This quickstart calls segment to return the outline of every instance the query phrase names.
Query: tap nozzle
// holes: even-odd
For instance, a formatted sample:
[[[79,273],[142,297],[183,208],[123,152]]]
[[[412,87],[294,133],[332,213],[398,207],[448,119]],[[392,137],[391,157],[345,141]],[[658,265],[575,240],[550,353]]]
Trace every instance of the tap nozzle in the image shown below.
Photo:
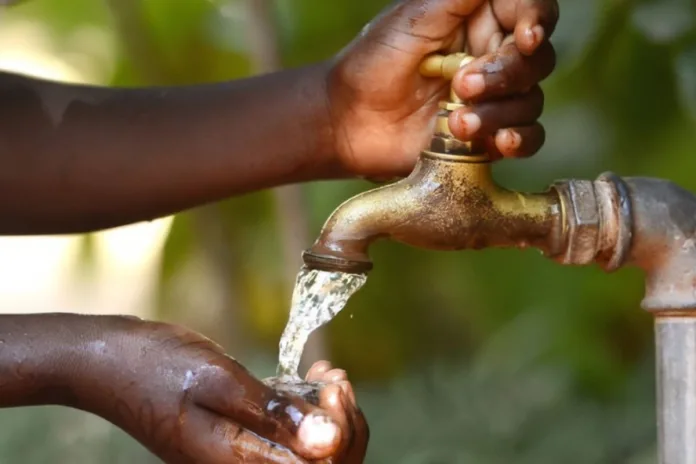
[[[361,193],[340,205],[328,219],[314,245],[303,253],[304,264],[309,268],[354,273],[366,273],[373,267],[367,249],[376,239],[387,238],[420,248],[439,250],[479,249],[489,247],[520,247],[534,246],[551,255],[560,254],[564,237],[561,202],[554,187],[543,193],[524,193],[507,190],[497,185],[492,178],[490,157],[475,143],[457,140],[450,131],[448,121],[450,113],[466,104],[451,90],[449,100],[440,102],[436,128],[428,148],[422,151],[418,161],[410,176],[395,183]],[[435,54],[421,63],[420,72],[426,77],[452,79],[459,68],[474,60],[471,56],[460,53],[444,56]]]

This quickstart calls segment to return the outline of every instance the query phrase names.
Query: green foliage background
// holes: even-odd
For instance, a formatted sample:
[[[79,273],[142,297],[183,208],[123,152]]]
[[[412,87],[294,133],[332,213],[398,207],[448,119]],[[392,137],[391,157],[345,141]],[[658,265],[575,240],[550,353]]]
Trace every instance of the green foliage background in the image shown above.
[[[427,252],[383,242],[374,248],[375,269],[365,286],[326,330],[330,358],[351,374],[372,424],[373,438],[368,463],[632,463],[655,462],[651,319],[638,308],[644,288],[641,274],[631,269],[608,275],[596,268],[564,268],[530,251]],[[667,178],[696,191],[696,39],[694,5],[687,0],[561,0],[561,19],[553,40],[558,53],[558,70],[545,83],[547,144],[535,159],[503,162],[495,168],[500,182],[513,188],[539,190],[558,178],[593,178],[604,171]],[[162,256],[158,318],[185,323],[225,343],[259,375],[271,374],[276,345],[286,319],[292,282],[283,263],[285,223],[279,219],[277,195],[261,192],[176,216]],[[2,14],[33,19],[46,28],[59,48],[75,29],[88,25],[108,31],[121,46],[108,85],[188,84],[245,77],[254,71],[240,10],[245,1],[163,0],[32,0]],[[48,409],[0,412],[0,463],[79,462],[148,462],[148,457],[128,437],[81,413]],[[297,66],[328,58],[346,45],[387,2],[383,0],[277,0],[270,11],[283,66]],[[211,315],[179,298],[181,286],[210,243],[202,225],[214,226],[224,250],[223,272],[208,261],[207,265],[231,290],[228,309]],[[326,218],[341,201],[371,185],[358,181],[311,183],[300,187],[304,214],[310,234],[303,243],[308,245]],[[104,433],[66,438],[55,431],[86,421]],[[89,264],[89,238],[85,238],[85,264]]]

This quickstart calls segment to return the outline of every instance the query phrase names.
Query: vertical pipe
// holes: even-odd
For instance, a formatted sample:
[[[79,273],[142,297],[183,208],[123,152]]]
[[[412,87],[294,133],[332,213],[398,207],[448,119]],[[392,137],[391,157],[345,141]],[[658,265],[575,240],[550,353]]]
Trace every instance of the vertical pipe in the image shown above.
[[[696,309],[691,313],[687,313],[683,316],[658,316],[655,321],[658,440],[659,464],[696,464]]]

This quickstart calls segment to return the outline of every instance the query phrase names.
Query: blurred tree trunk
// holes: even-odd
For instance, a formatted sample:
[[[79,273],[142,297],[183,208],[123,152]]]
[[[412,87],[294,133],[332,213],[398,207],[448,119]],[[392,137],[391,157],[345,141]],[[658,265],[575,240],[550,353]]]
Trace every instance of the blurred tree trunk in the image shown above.
[[[211,268],[214,281],[211,286],[217,295],[209,300],[217,302],[217,308],[206,308],[208,313],[215,315],[216,324],[203,324],[195,329],[206,328],[206,335],[222,345],[227,350],[241,357],[247,345],[240,315],[244,306],[234,285],[239,279],[235,277],[234,252],[230,243],[230,234],[222,218],[218,205],[209,205],[191,211],[195,232],[199,239],[196,244],[206,262]],[[124,46],[124,53],[128,58],[144,85],[170,85],[175,79],[175,72],[172,66],[168,63],[150,35],[142,15],[142,2],[135,0],[106,0],[113,15],[117,31]]]
[[[290,185],[275,189],[274,193],[277,205],[281,234],[285,274],[288,288],[293,290],[296,276],[302,264],[301,257],[301,251],[307,246],[310,239],[308,216],[301,186],[297,185]],[[247,26],[246,30],[250,53],[254,68],[259,75],[276,71],[282,69],[278,38],[273,16],[273,2],[269,0],[246,0]],[[323,334],[318,330],[310,339],[306,345],[301,369],[307,368],[310,362],[326,358],[325,342]]]

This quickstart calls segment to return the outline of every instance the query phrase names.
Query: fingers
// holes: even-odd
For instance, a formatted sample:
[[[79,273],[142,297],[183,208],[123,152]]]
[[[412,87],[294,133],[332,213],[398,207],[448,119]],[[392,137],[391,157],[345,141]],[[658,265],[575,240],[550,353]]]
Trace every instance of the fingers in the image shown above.
[[[500,158],[519,158],[531,156],[538,152],[545,142],[545,131],[543,127],[540,123],[535,123],[531,125],[522,127],[512,127],[500,130],[494,135],[487,138],[486,143],[488,151],[493,159]]]
[[[471,106],[455,111],[450,115],[449,124],[454,135],[461,140],[484,139],[491,157],[526,157],[535,154],[543,145],[545,138],[545,132],[542,126],[536,122],[541,115],[544,103],[543,94],[538,84],[552,72],[555,65],[555,53],[551,44],[546,40],[531,57],[523,54],[509,38],[504,39],[499,49],[475,60],[458,72],[452,83],[455,92],[463,99],[471,102]]]
[[[508,44],[501,47],[497,52],[480,57],[461,69],[454,77],[452,84],[454,90],[461,99],[474,101],[501,97],[524,92],[545,79],[553,70],[555,66],[555,53],[551,44],[546,41],[533,56],[526,56],[521,53],[514,44]]]
[[[351,384],[346,379],[321,390],[320,405],[335,417],[344,432],[343,436],[348,438],[341,446],[342,452],[338,461],[350,464],[363,462],[369,440],[369,428],[363,415],[357,407]]]
[[[347,433],[343,435],[347,437],[350,435],[349,411],[351,407],[346,400],[343,390],[340,385],[334,384],[323,388],[320,394],[320,407],[328,411],[336,420]]]
[[[498,21],[505,31],[514,31],[517,46],[523,54],[530,55],[536,51],[553,33],[559,18],[558,0],[492,0],[492,10]]]
[[[500,131],[495,135],[495,146],[500,154],[505,157],[526,157],[535,154],[543,145],[545,141],[545,131],[543,127],[539,122],[528,126],[508,128]]]
[[[324,387],[320,393],[320,406],[330,414],[336,421],[340,425],[344,439],[339,447],[339,453],[336,460],[340,462],[345,462],[345,456],[351,449],[355,440],[354,429],[352,422],[353,415],[351,413],[354,408],[350,405],[343,392],[341,386],[335,384]]]
[[[182,438],[184,442],[180,446],[188,458],[200,462],[215,464],[236,463],[259,464],[271,463],[286,464],[308,464],[305,460],[295,455],[287,449],[260,438],[256,435],[243,429],[227,418],[201,408],[190,408],[184,417]],[[166,462],[191,462],[170,457]]]
[[[281,395],[255,378],[239,364],[230,360],[223,365],[199,376],[192,391],[192,398],[195,403],[231,420],[248,430],[283,446],[308,459],[322,459],[334,454],[341,444],[342,435],[340,427],[327,413],[295,396]]]
[[[495,51],[501,44],[504,38],[504,33],[497,20],[490,2],[486,2],[483,6],[474,12],[469,18],[467,22],[467,35],[466,40],[468,47],[468,52],[473,56],[478,56]]]
[[[468,134],[473,126],[460,122],[471,117],[478,118],[472,113],[466,113],[462,116],[455,116],[459,113],[454,113],[450,118],[450,127],[454,135],[461,140],[484,139],[487,150],[492,158],[525,158],[533,155],[539,151],[546,140],[546,133],[543,126],[537,122],[522,126],[508,126],[490,131],[486,134],[483,130],[476,130],[477,137],[457,135],[459,133]]]
[[[543,93],[539,87],[535,86],[531,91],[525,94],[505,99],[484,102],[457,110],[450,115],[449,126],[453,134],[460,140],[471,140],[477,138],[487,138],[490,154],[494,157],[525,157],[533,155],[542,147],[545,140],[545,133],[543,127],[535,121],[542,115],[544,102]]]
[[[306,380],[309,382],[321,382],[325,373],[332,369],[331,363],[327,361],[318,361],[311,366],[306,375]]]
[[[337,384],[351,403],[353,407],[357,407],[357,401],[351,384],[348,380],[347,372],[342,369],[334,369],[329,361],[318,361],[307,371],[306,380],[310,382],[321,382],[329,384]]]
[[[324,380],[325,382],[330,383],[339,387],[342,393],[343,397],[349,401],[348,407],[357,408],[357,400],[351,383],[348,381],[346,372],[341,369],[334,369],[326,373]]]
[[[319,405],[335,418],[343,430],[344,441],[341,445],[341,454],[338,461],[348,464],[361,464],[364,460],[366,453],[370,435],[368,426],[364,416],[358,407],[355,393],[345,370],[335,369],[328,361],[321,361],[314,364],[309,370],[307,376],[308,381],[324,382],[331,385],[321,389]]]
[[[353,407],[357,407],[357,400],[352,385],[348,380],[348,376],[346,371],[342,369],[334,369],[331,363],[327,361],[318,361],[309,369],[306,378],[307,381],[312,382],[323,382],[329,384],[335,384],[340,387],[347,399],[349,399]]]
[[[505,99],[481,102],[455,111],[450,115],[449,124],[450,129],[455,136],[461,140],[470,140],[475,137],[480,136],[491,135],[503,128],[518,126],[526,126],[535,123],[542,113],[544,105],[544,96],[539,86],[535,86],[528,93]]]
[[[362,464],[366,456],[370,435],[370,431],[366,420],[362,412],[359,408],[355,407],[351,409],[351,422],[353,425],[353,446],[348,450],[346,462],[349,463]]]

